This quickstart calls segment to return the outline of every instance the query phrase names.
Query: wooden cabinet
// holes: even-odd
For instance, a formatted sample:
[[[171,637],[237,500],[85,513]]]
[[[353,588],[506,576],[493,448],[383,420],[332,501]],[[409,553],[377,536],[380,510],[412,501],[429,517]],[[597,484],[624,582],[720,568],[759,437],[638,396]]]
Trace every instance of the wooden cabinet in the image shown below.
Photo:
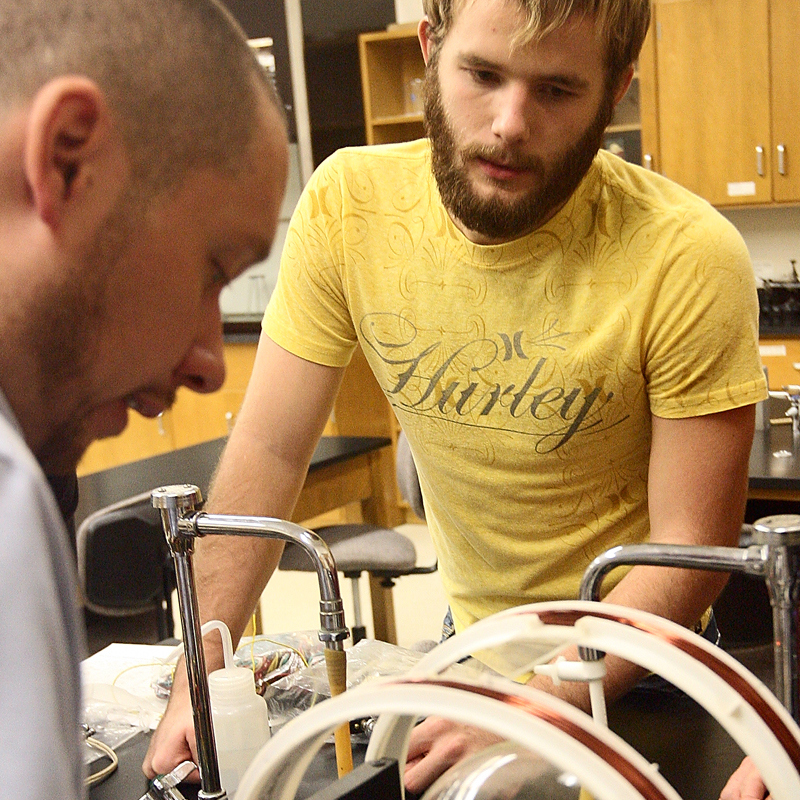
[[[226,379],[221,391],[211,394],[196,394],[184,388],[179,389],[175,405],[158,419],[146,419],[130,411],[128,427],[120,436],[97,441],[90,446],[78,466],[79,476],[227,435],[240,408],[255,359],[257,343],[227,343],[225,347]]]
[[[655,55],[652,36],[648,33],[643,46],[630,88],[615,110],[614,116],[605,133],[603,147],[633,163],[639,164],[654,170],[659,159],[657,130],[656,126]]]
[[[719,206],[747,205],[800,200],[800,126],[796,125],[800,103],[800,76],[794,64],[800,8],[796,0],[689,0],[655,4],[656,45],[657,125],[661,156],[659,171]]]
[[[800,73],[797,61],[800,30],[800,4],[795,0],[770,0],[771,87],[772,151],[773,200],[783,202],[800,201]]]

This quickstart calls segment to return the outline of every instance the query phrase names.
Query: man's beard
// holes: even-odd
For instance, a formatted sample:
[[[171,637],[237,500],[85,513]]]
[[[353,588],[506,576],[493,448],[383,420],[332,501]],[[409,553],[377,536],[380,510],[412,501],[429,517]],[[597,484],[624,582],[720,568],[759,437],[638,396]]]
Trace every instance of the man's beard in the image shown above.
[[[73,471],[92,439],[85,428],[86,416],[91,407],[91,378],[95,368],[97,341],[104,324],[110,301],[106,296],[109,273],[130,244],[130,234],[140,211],[129,188],[115,205],[77,269],[60,283],[38,297],[36,308],[30,310],[29,317],[36,325],[29,338],[39,368],[40,386],[43,394],[41,407],[51,426],[48,436],[35,454],[45,472],[54,475],[64,475]]]
[[[613,95],[608,89],[597,115],[578,142],[548,170],[540,158],[527,156],[500,146],[496,147],[473,145],[460,150],[442,103],[436,56],[428,65],[425,83],[425,112],[426,132],[431,142],[432,168],[443,203],[450,213],[469,230],[494,240],[511,240],[530,232],[545,222],[551,214],[565,203],[583,179],[602,143],[603,135],[613,113]],[[505,201],[495,197],[483,198],[474,190],[465,165],[473,158],[488,159],[512,168],[531,170],[539,184],[519,200]]]

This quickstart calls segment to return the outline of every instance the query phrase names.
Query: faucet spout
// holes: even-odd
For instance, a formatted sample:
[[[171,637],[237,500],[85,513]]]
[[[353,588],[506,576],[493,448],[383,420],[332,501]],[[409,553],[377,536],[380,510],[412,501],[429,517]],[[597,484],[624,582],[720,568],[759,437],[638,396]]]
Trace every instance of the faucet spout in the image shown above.
[[[221,783],[211,715],[210,697],[201,632],[192,557],[196,538],[208,535],[230,535],[263,537],[296,543],[311,557],[318,575],[320,595],[320,640],[324,642],[332,695],[344,691],[346,662],[343,643],[348,636],[335,562],[327,544],[316,534],[290,522],[274,518],[241,516],[215,515],[194,511],[202,501],[201,491],[194,485],[185,484],[162,487],[152,492],[152,504],[160,509],[166,539],[175,564],[179,604],[189,687],[192,704],[202,789],[198,797],[204,800],[224,800],[227,795]],[[349,728],[343,727],[342,732],[337,731],[337,760],[341,774],[352,769],[352,753],[350,749]]]
[[[614,568],[621,565],[643,565],[677,567],[726,572],[738,572],[763,578],[767,585],[773,612],[775,676],[775,693],[795,720],[800,720],[800,670],[798,666],[798,647],[800,636],[800,515],[778,515],[758,520],[754,525],[753,545],[745,547],[721,547],[651,543],[615,547],[595,558],[584,573],[579,594],[582,600],[599,601],[602,579]],[[598,660],[603,654],[588,648],[579,648],[583,660]]]
[[[765,577],[766,567],[762,547],[756,545],[746,548],[661,544],[657,542],[635,545],[625,545],[612,548],[594,559],[584,573],[579,590],[580,600],[599,601],[601,584],[605,576],[618,565],[644,565],[678,567],[727,572],[738,571],[757,576]]]
[[[301,547],[308,555],[314,564],[318,579],[320,598],[320,639],[326,646],[340,649],[349,632],[345,624],[343,606],[335,562],[328,546],[318,535],[296,524],[276,518],[209,514],[202,512],[183,517],[179,522],[179,528],[184,531],[192,531],[196,536],[223,535],[254,536],[291,542]]]

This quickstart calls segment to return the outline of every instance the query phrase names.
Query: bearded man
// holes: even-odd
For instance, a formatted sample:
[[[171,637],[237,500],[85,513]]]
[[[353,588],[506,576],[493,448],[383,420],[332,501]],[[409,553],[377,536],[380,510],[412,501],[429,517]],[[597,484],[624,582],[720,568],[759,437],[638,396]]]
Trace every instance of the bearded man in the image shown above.
[[[277,289],[268,307],[251,384],[219,470],[210,505],[219,512],[289,516],[353,349],[359,344],[410,442],[419,475],[429,527],[456,631],[500,610],[530,602],[575,598],[586,565],[612,545],[645,542],[735,545],[743,517],[755,404],[767,395],[757,347],[757,303],[752,269],[742,238],[713,208],[667,180],[599,149],[604,129],[630,81],[649,22],[650,0],[427,0],[418,34],[426,64],[425,141],[341,150],[321,165],[303,193],[286,241]],[[197,560],[204,615],[223,619],[239,635],[280,555],[280,544],[204,541]],[[724,577],[637,566],[608,584],[607,600],[658,613],[687,626],[704,626]],[[417,794],[455,761],[494,740],[484,733],[430,717],[412,733],[405,787]],[[177,678],[175,695],[146,762],[147,773],[164,771],[192,753],[187,694]],[[618,697],[642,676],[631,665],[608,659],[607,694]],[[534,683],[586,708],[584,688],[536,678]],[[212,650],[211,668],[221,665],[221,655]]]
[[[40,800],[85,798],[81,735],[79,662],[86,650],[78,614],[75,560],[57,503],[44,475],[69,476],[91,440],[122,432],[131,408],[151,418],[170,406],[180,385],[205,393],[219,389],[225,377],[219,295],[223,286],[268,252],[276,229],[288,162],[284,117],[273,88],[237,24],[215,0],[0,0],[0,338],[0,649],[0,794]],[[71,484],[52,480],[67,505]]]

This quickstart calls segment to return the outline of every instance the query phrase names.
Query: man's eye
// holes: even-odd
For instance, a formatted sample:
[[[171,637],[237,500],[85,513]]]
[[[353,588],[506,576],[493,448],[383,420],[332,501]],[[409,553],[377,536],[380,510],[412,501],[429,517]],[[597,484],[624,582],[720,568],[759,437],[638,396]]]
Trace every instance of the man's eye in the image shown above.
[[[470,71],[474,81],[479,84],[488,85],[496,84],[499,80],[497,74],[489,70],[475,69]]]
[[[552,101],[561,100],[570,97],[572,93],[568,90],[558,85],[546,85],[539,88],[539,92],[543,99]]]

